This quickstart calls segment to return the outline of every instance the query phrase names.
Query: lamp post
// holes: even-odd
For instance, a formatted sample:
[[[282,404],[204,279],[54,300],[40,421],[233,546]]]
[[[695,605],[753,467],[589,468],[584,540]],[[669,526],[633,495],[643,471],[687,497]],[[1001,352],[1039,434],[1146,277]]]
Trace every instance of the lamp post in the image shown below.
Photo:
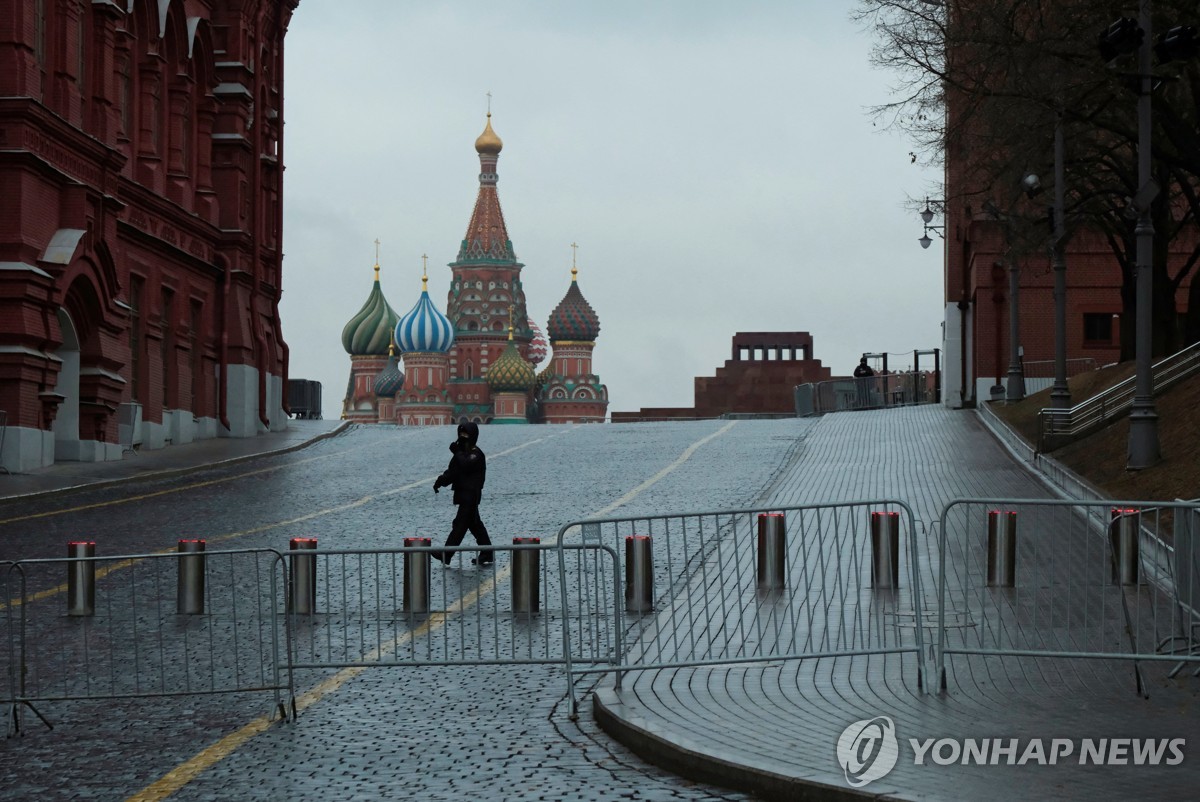
[[[1066,266],[1064,250],[1065,228],[1065,181],[1063,115],[1060,110],[1057,118],[1054,137],[1055,183],[1053,243],[1052,248],[1052,266],[1054,274],[1055,338],[1055,380],[1050,396],[1050,408],[1070,409],[1071,405],[1071,396],[1066,374]]]
[[[1025,396],[1025,387],[1023,374],[1022,351],[1019,340],[1019,258],[1010,250],[1007,260],[1009,275],[1009,310],[1010,352],[1005,395],[1006,402],[1015,402],[1023,400]],[[1008,223],[1004,223],[1007,229]]]
[[[1152,354],[1152,297],[1153,281],[1152,266],[1154,233],[1149,200],[1141,205],[1135,230],[1137,270],[1136,303],[1137,312],[1135,353],[1136,369],[1135,393],[1130,413],[1130,428],[1127,468],[1142,469],[1156,464],[1161,458],[1158,430],[1158,418],[1153,397]],[[1151,90],[1152,86],[1151,31],[1151,0],[1140,0],[1139,23],[1143,36],[1138,54],[1139,70],[1138,125],[1138,188],[1147,186],[1151,180]]]
[[[1024,399],[1025,393],[1019,325],[1020,317],[1020,302],[1019,259],[1014,250],[1010,215],[1002,212],[992,201],[988,200],[983,203],[984,210],[1002,225],[1007,251],[1005,255],[1009,276],[1009,341],[1010,351],[1005,390],[1005,402],[1016,402]],[[1022,180],[1022,184],[1027,194],[1039,187],[1037,177],[1031,175]]]
[[[1136,254],[1135,392],[1130,413],[1130,428],[1127,452],[1127,468],[1133,470],[1151,467],[1161,459],[1158,431],[1158,418],[1153,398],[1152,354],[1153,227],[1150,206],[1157,189],[1151,174],[1151,93],[1153,83],[1151,0],[1141,0],[1137,21],[1122,17],[1099,36],[1101,57],[1110,62],[1122,55],[1136,51],[1138,55],[1137,85],[1138,89],[1137,121],[1138,125],[1138,189],[1131,209],[1138,215],[1135,228]],[[1170,56],[1171,50],[1164,41],[1160,46]]]

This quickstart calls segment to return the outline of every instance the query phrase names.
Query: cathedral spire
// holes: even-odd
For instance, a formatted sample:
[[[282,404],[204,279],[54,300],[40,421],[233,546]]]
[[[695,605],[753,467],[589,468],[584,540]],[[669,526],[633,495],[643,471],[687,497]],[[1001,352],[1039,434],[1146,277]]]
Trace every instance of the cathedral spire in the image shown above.
[[[475,147],[480,159],[479,190],[466,235],[461,245],[457,262],[483,260],[515,261],[515,255],[507,231],[496,188],[498,180],[497,166],[499,154],[504,144],[492,128],[489,96],[489,109],[484,130],[476,140]]]

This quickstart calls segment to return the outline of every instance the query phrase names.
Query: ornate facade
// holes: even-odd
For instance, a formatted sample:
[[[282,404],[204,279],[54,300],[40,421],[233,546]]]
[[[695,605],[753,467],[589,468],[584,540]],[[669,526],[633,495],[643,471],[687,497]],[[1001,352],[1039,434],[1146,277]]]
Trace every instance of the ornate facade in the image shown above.
[[[361,423],[376,423],[389,418],[384,413],[380,399],[390,397],[379,392],[378,380],[389,363],[394,367],[393,332],[400,318],[387,302],[382,292],[379,275],[380,268],[377,262],[374,267],[375,277],[371,292],[363,306],[348,322],[342,331],[342,345],[351,358],[351,371],[346,395],[343,401],[342,418]],[[383,391],[391,390],[391,397],[397,392],[385,381]]]
[[[286,428],[285,395],[288,355],[278,313],[281,279],[284,36],[298,0],[128,0],[119,3],[84,0],[33,0],[8,4],[0,28],[0,180],[4,204],[0,222],[0,404],[8,424],[0,461],[8,470],[27,470],[62,460],[119,459],[127,447],[153,448],[213,436],[244,436]]]
[[[403,354],[404,374],[386,360],[386,342],[378,325],[387,307],[377,281],[371,296],[343,333],[343,343],[352,358],[352,376],[342,417],[363,422],[394,422],[404,425],[435,425],[466,421],[503,423],[604,421],[607,409],[607,390],[592,372],[592,352],[599,329],[598,318],[577,287],[575,267],[567,294],[553,312],[547,328],[555,353],[552,361],[539,377],[534,368],[547,358],[547,340],[526,308],[521,272],[524,265],[516,259],[496,192],[498,158],[503,143],[492,129],[490,112],[483,131],[474,144],[480,160],[479,190],[468,228],[452,268],[446,315],[436,309],[429,297],[425,275],[417,305],[394,326],[394,346]],[[347,339],[352,326],[360,344],[352,347]]]
[[[450,353],[450,391],[454,404],[454,419],[488,422],[494,417],[490,387],[484,378],[490,366],[506,348],[509,306],[513,306],[517,321],[526,321],[528,316],[521,277],[522,264],[517,259],[508,234],[497,191],[497,164],[503,141],[493,131],[489,112],[484,131],[474,143],[480,162],[479,188],[474,208],[456,260],[449,265],[452,275],[447,304],[447,314],[454,328],[455,344]],[[533,333],[523,328],[514,332],[515,347],[525,355]]]
[[[579,289],[577,280],[578,270],[573,264],[571,284],[566,294],[551,314],[547,328],[553,353],[550,363],[539,378],[538,395],[541,416],[548,423],[604,422],[609,400],[607,390],[592,371],[592,354],[600,328],[598,317]]]
[[[427,286],[428,278],[423,274],[421,295],[414,307],[400,320],[395,329],[395,342],[402,352],[407,373],[403,387],[395,396],[396,421],[404,425],[417,426],[449,424],[453,422],[454,405],[448,386],[450,375],[450,353],[455,341],[455,334],[449,319],[436,308],[429,296]]]

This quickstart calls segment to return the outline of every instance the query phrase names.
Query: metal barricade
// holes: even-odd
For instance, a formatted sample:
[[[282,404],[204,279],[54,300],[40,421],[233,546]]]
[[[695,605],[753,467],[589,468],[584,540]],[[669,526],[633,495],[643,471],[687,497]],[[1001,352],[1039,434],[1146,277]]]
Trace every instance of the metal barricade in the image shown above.
[[[495,563],[434,570],[428,581],[428,613],[418,616],[404,612],[409,577],[404,568],[433,552],[477,551],[477,547],[435,548],[407,543],[401,549],[312,550],[301,555],[289,552],[285,558],[314,557],[317,567],[315,604],[319,615],[288,614],[293,647],[289,667],[299,670],[354,667],[557,664],[566,662],[564,628],[576,627],[593,634],[570,637],[576,660],[610,662],[619,649],[619,597],[612,593],[598,599],[580,585],[596,580],[595,567],[607,563],[601,583],[608,588],[616,584],[618,559],[611,549],[591,544],[567,546],[556,561],[535,558],[559,547],[552,542],[494,545]],[[538,588],[543,602],[537,615],[519,612],[513,593],[514,566],[519,555],[527,555],[523,562],[533,573],[520,580]],[[590,599],[586,607],[574,618],[563,617],[564,594]]]
[[[15,561],[8,570],[8,608],[10,681],[15,726],[19,729],[19,705],[35,710],[38,702],[254,692],[273,692],[276,710],[285,718],[293,696],[292,676],[286,669],[286,634],[280,625],[284,583],[283,561],[276,550],[208,551],[204,556],[205,614],[180,614],[180,561],[195,558],[171,552],[106,557],[86,556]],[[92,578],[92,610],[64,616],[59,595],[68,590],[62,579],[77,574]],[[72,606],[85,600],[78,584],[68,593]]]
[[[1111,660],[1132,661],[1137,692],[1145,692],[1144,666],[1157,662],[1200,662],[1199,617],[1180,592],[1187,588],[1170,541],[1181,519],[1193,521],[1200,507],[1196,502],[1135,502],[990,499],[959,499],[948,504],[941,514],[939,542],[938,668],[941,687],[946,688],[949,657],[964,654],[967,661],[1017,657],[1085,660],[1069,668],[1045,667],[1064,688],[1077,681],[1085,686],[1121,677]],[[1021,520],[1021,536],[1015,543],[1011,568],[1016,583],[989,582],[989,532],[995,524],[988,513],[999,506]]]
[[[900,501],[881,500],[833,504],[582,520],[565,524],[558,533],[562,549],[574,544],[599,544],[620,555],[625,537],[649,536],[653,552],[654,615],[620,618],[626,646],[615,663],[570,661],[566,669],[571,715],[576,715],[575,679],[586,674],[613,672],[619,689],[624,672],[866,654],[900,654],[909,656],[919,686],[924,684],[924,626],[922,622],[920,560],[912,511]],[[894,592],[879,595],[871,586],[870,513],[898,512],[900,552],[898,566],[905,578]],[[759,592],[756,539],[760,513],[786,514],[787,534],[782,563],[788,582],[770,593]],[[581,584],[580,597],[564,594],[564,618],[588,609],[591,599],[622,593],[597,572],[592,580]],[[567,631],[567,637],[588,636],[587,630]],[[578,654],[578,645],[568,644],[568,652]]]

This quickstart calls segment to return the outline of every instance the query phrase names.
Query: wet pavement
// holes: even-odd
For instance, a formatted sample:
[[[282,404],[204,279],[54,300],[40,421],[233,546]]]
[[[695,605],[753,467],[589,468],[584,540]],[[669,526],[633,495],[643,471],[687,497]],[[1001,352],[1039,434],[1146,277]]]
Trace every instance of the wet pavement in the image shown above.
[[[619,692],[608,675],[586,679],[602,722],[619,740],[601,731],[587,701],[577,722],[567,718],[563,669],[554,665],[332,667],[296,670],[298,720],[278,722],[271,692],[37,703],[53,730],[22,709],[22,735],[0,742],[0,788],[11,799],[372,799],[745,799],[744,790],[779,799],[871,794],[908,798],[1108,798],[1152,793],[1158,798],[1193,798],[1200,765],[1189,752],[1180,766],[915,766],[908,738],[1182,738],[1200,743],[1197,679],[1147,667],[1150,699],[1133,694],[1130,665],[1104,661],[1064,669],[1059,661],[964,656],[951,659],[945,694],[916,687],[916,653],[657,670],[628,674]],[[896,497],[912,507],[925,548],[923,609],[930,609],[936,551],[928,548],[942,505],[958,496],[1045,498],[1048,491],[1005,453],[970,412],[923,407],[829,416],[818,420],[726,421],[599,426],[486,427],[480,439],[490,462],[483,516],[497,545],[530,535],[551,543],[563,522],[579,519]],[[290,537],[315,537],[322,549],[395,550],[411,535],[442,542],[454,512],[447,493],[432,494],[432,480],[445,467],[452,428],[402,429],[300,421],[293,431],[249,440],[217,440],[144,453],[113,464],[62,466],[0,480],[0,560],[62,557],[68,539],[95,539],[99,555],[148,554],[173,550],[178,538],[205,538],[209,549],[286,550]],[[508,655],[525,643],[505,615],[513,554],[505,551],[490,572],[469,566],[470,548],[431,580],[440,624],[404,629],[394,596],[376,604],[381,643],[424,637],[450,650],[485,632]],[[891,717],[901,742],[895,770],[861,790],[851,789],[835,751],[846,725],[879,716]],[[54,565],[44,578],[30,569],[29,621],[45,627],[39,659],[48,670],[81,642],[108,644],[79,638],[80,620],[63,615],[64,594]],[[313,624],[333,648],[352,642],[367,593],[348,590],[349,605],[336,616],[327,595]],[[114,569],[97,582],[97,591],[162,587],[167,608],[175,602],[173,579],[148,572],[153,559]],[[380,661],[379,645],[366,641],[349,650],[311,648],[311,654],[349,653],[352,662]],[[547,643],[557,642],[564,624],[548,598],[539,621]],[[353,562],[350,574],[386,588],[388,570]],[[719,581],[705,580],[704,592],[723,599],[748,563]],[[912,636],[891,607],[879,614],[897,642]],[[0,652],[7,663],[17,607],[8,603]],[[239,672],[228,659],[207,676],[222,683]],[[88,665],[119,674],[121,654],[108,666],[92,648]],[[216,586],[261,592],[264,578]],[[140,616],[165,630],[174,610]],[[142,658],[123,670],[150,674]],[[169,653],[163,663],[198,662]]]

